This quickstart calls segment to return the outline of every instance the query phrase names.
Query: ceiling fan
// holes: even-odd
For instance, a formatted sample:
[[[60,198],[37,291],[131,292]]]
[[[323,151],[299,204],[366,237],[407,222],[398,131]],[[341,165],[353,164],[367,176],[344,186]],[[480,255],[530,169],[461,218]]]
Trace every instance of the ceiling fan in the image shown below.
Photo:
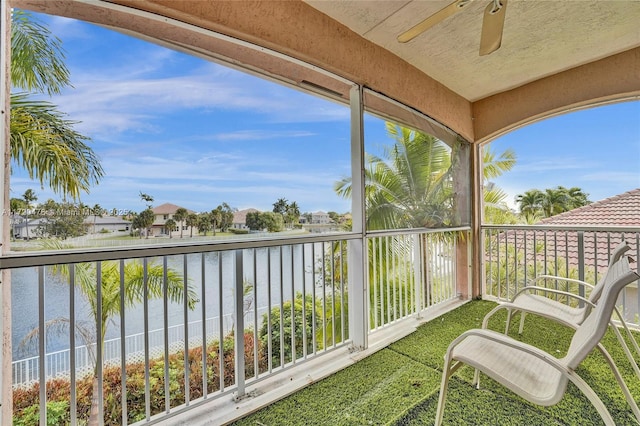
[[[490,4],[486,7],[484,12],[479,52],[480,56],[487,55],[497,50],[501,44],[507,1],[508,0],[491,0]],[[408,42],[437,24],[460,11],[475,0],[457,0],[430,16],[410,29],[401,34],[397,38],[398,42],[403,43]]]

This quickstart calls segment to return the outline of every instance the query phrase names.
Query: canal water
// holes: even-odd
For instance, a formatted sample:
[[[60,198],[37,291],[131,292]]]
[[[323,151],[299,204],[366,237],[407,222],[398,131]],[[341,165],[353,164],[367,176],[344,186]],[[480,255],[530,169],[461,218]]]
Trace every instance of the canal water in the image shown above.
[[[253,309],[258,308],[258,328],[269,305],[278,307],[282,300],[290,300],[296,292],[321,294],[322,282],[321,271],[323,259],[321,243],[248,250],[243,251],[243,280],[245,285],[256,286],[245,298],[245,328],[255,327]],[[227,335],[233,328],[234,296],[235,292],[234,252],[221,252],[167,257],[168,267],[184,276],[196,294],[199,301],[194,309],[187,312],[188,322],[201,320],[203,305],[207,319],[223,317],[223,332]],[[38,327],[39,298],[38,293],[38,268],[23,268],[12,271],[12,335],[14,361],[37,355],[37,339],[26,345],[24,339]],[[44,305],[45,321],[56,323],[59,327],[49,327],[46,336],[46,353],[69,349],[70,287],[68,278],[51,267],[46,267],[44,277]],[[79,327],[95,330],[95,323],[87,298],[76,284],[75,293],[75,320]],[[144,305],[139,303],[126,309],[124,327],[127,336],[145,332]],[[148,330],[162,329],[165,316],[163,299],[148,299]],[[166,315],[169,327],[183,325],[185,320],[183,303],[169,302]],[[120,338],[120,316],[116,314],[108,320],[106,340]],[[162,264],[162,258],[149,259],[149,263]],[[76,332],[76,346],[84,344]],[[211,331],[217,335],[219,328]]]

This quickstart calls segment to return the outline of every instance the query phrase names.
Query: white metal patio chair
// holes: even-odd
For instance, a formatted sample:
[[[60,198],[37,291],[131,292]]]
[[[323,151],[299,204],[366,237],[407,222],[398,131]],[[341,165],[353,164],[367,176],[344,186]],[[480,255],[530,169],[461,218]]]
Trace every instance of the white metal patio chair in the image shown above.
[[[531,285],[528,285],[515,294],[511,301],[502,303],[489,312],[484,318],[482,328],[487,329],[490,318],[501,309],[507,309],[507,318],[505,330],[505,334],[508,332],[512,318],[517,312],[521,314],[519,329],[519,334],[523,333],[525,315],[529,313],[545,317],[575,329],[585,320],[594,305],[598,303],[609,269],[595,286],[579,280],[549,275],[540,275],[533,280]],[[587,299],[573,293],[546,287],[536,286],[535,283],[542,280],[555,280],[574,283],[583,287],[591,290]],[[618,327],[612,322],[612,328],[638,378],[640,379],[640,369],[627,343],[620,333]],[[620,324],[625,331],[636,353],[640,358],[640,348],[619,310],[614,305],[614,311]],[[623,240],[614,250],[610,258],[609,268],[623,257],[630,248]],[[574,306],[546,297],[553,294],[580,302],[583,306]]]
[[[640,421],[640,410],[610,355],[600,343],[607,329],[619,293],[625,286],[639,279],[639,275],[630,269],[627,257],[623,257],[610,267],[602,285],[602,294],[598,304],[593,307],[583,322],[577,327],[565,357],[559,359],[537,347],[521,342],[501,333],[485,329],[472,329],[462,334],[451,343],[446,353],[438,405],[435,422],[436,426],[441,425],[443,417],[449,379],[462,365],[466,364],[484,373],[526,400],[544,406],[554,405],[562,399],[569,380],[580,389],[594,406],[606,425],[615,425],[613,418],[602,401],[593,390],[575,371],[578,366],[596,346],[599,349],[608,363],[620,387],[636,418]]]

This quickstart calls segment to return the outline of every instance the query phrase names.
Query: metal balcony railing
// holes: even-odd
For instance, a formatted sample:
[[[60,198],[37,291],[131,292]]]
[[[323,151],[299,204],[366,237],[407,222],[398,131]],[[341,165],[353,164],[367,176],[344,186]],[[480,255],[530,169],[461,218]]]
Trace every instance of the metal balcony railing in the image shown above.
[[[483,262],[484,297],[499,300],[508,300],[535,277],[541,275],[551,275],[582,280],[595,285],[607,268],[611,252],[620,241],[625,240],[631,248],[629,254],[637,267],[640,256],[640,228],[634,227],[551,226],[534,225],[530,226],[488,225],[482,227],[482,234],[484,251]],[[640,294],[637,283],[627,287],[620,295],[618,305],[627,322],[640,328]],[[553,280],[537,281],[536,285],[544,285],[585,296],[584,288],[565,281]],[[567,304],[572,301],[563,299]]]
[[[41,423],[50,421],[84,425],[93,411],[106,424],[154,423],[168,416],[178,415],[224,395],[243,396],[248,387],[297,365],[351,344],[352,333],[375,333],[440,303],[458,298],[456,290],[455,231],[420,231],[373,232],[363,239],[359,234],[323,234],[312,236],[254,240],[232,240],[210,243],[140,246],[112,249],[88,249],[16,254],[2,258],[2,268],[10,270],[14,300],[14,375],[14,417],[26,416],[32,406],[44,407],[37,412]],[[349,298],[349,268],[353,244],[369,247],[364,256],[369,318],[364,324],[349,322],[349,312],[357,302]],[[141,279],[139,288],[131,283]]]

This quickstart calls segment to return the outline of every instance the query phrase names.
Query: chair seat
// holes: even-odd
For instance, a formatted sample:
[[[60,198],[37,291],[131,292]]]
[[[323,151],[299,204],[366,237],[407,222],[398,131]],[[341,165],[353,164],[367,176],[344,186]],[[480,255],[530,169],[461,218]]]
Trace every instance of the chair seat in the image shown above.
[[[568,380],[562,373],[552,366],[535,356],[522,350],[522,347],[527,347],[538,353],[542,353],[538,348],[522,343],[520,348],[508,345],[500,341],[510,339],[504,335],[487,330],[482,330],[492,337],[491,339],[477,335],[469,335],[452,350],[452,359],[460,361],[481,371],[525,399],[543,406],[555,405],[562,397],[566,388]],[[546,354],[546,358],[550,358],[550,354]]]
[[[506,304],[516,309],[521,309],[527,312],[533,313],[575,326],[581,324],[585,316],[586,308],[580,308],[572,307],[541,295],[528,293],[522,293],[511,302]]]

